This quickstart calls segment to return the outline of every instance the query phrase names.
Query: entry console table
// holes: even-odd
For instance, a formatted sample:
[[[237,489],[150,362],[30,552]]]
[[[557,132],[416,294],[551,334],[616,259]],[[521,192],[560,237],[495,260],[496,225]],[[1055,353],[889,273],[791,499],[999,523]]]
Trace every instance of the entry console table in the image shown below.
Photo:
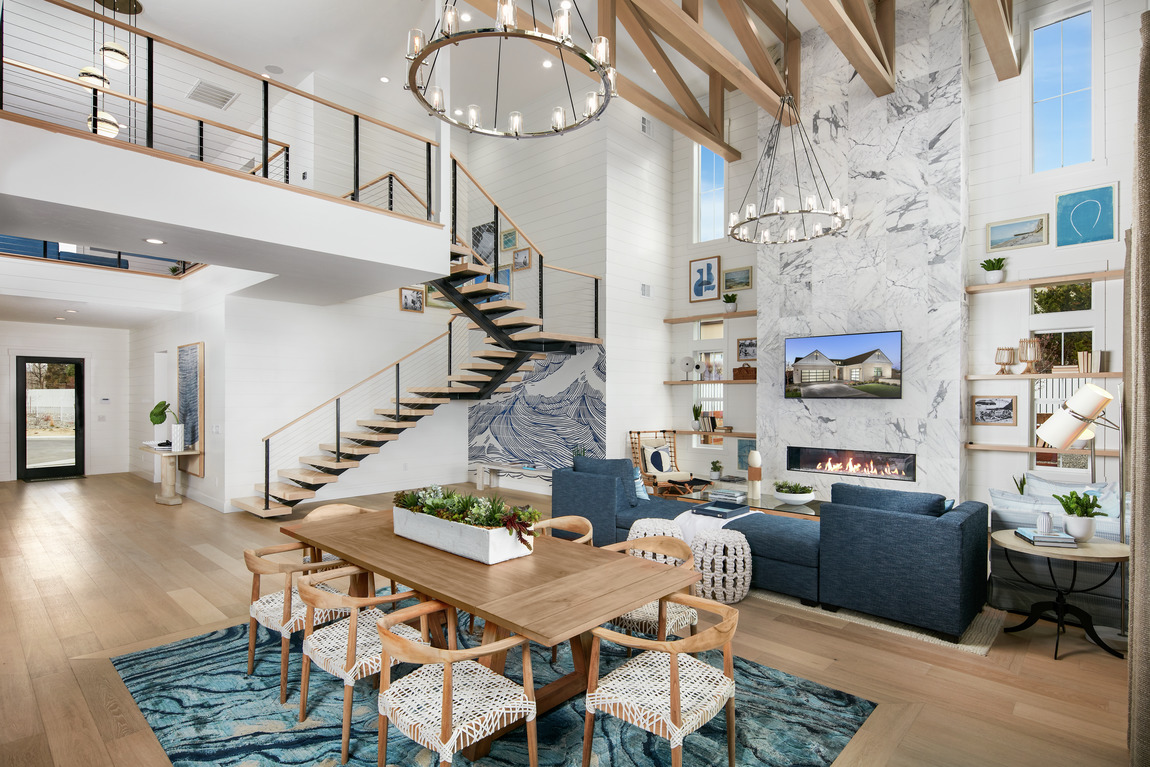
[[[185,450],[179,451],[159,450],[147,445],[143,445],[138,449],[161,457],[161,492],[155,496],[155,503],[166,505],[179,505],[183,503],[183,498],[175,492],[175,480],[179,456],[189,456],[201,454],[196,450]]]
[[[1057,623],[1057,630],[1054,656],[1057,661],[1060,636],[1064,628],[1066,615],[1072,616],[1080,622],[1088,637],[1104,650],[1119,658],[1124,656],[1106,644],[1096,633],[1091,615],[1076,605],[1069,604],[1066,600],[1067,594],[1091,592],[1108,582],[1117,572],[1121,564],[1129,560],[1130,548],[1127,544],[1095,538],[1074,548],[1044,547],[1035,546],[1017,536],[1013,530],[1000,530],[992,533],[992,541],[1005,549],[1007,562],[1019,577],[1034,586],[1055,591],[1055,600],[1037,602],[1032,605],[1030,614],[1021,624],[1003,629],[1007,632],[1021,631],[1032,626],[1046,613],[1054,613]],[[1042,584],[1031,581],[1016,568],[1009,556],[1013,551],[1046,558],[1050,575],[1050,584]],[[1115,568],[1102,581],[1084,588],[1076,588],[1078,562],[1113,563]],[[1073,567],[1070,583],[1066,586],[1059,584],[1050,565],[1052,559],[1072,561]]]

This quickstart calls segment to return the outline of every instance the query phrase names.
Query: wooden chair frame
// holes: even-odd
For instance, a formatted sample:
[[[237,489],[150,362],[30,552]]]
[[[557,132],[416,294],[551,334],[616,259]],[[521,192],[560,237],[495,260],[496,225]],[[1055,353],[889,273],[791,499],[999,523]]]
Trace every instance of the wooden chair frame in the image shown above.
[[[638,552],[657,554],[681,560],[681,564],[676,566],[688,570],[694,570],[694,555],[690,547],[684,540],[667,536],[648,536],[601,546],[602,549],[627,553]],[[667,633],[667,600],[659,599],[658,636],[659,641],[666,641]],[[692,624],[689,628],[691,636],[697,635],[697,626]],[[628,648],[628,658],[631,654],[631,648]],[[689,589],[684,589],[682,593],[687,594]]]
[[[596,691],[599,680],[599,658],[601,641],[605,640],[632,649],[670,654],[670,710],[672,723],[677,727],[682,724],[680,707],[681,695],[679,683],[678,653],[692,654],[721,647],[724,659],[723,674],[733,681],[733,637],[737,627],[739,613],[737,609],[711,600],[686,594],[673,594],[660,601],[673,602],[720,616],[719,623],[691,637],[672,641],[660,640],[655,641],[629,636],[601,627],[592,630],[593,636],[589,666],[588,695]],[[729,767],[735,767],[736,734],[734,697],[726,702],[728,753]],[[582,767],[589,767],[594,729],[594,710],[586,713],[583,747]],[[672,767],[682,767],[682,748],[672,748]]]
[[[573,542],[593,546],[593,526],[589,519],[575,515],[570,515],[541,520],[533,525],[533,530],[542,531],[546,535],[551,535],[551,530],[555,529],[579,535]],[[551,647],[551,664],[557,663],[557,655],[558,645]]]
[[[660,482],[655,475],[647,470],[642,454],[642,441],[650,439],[663,439],[668,444],[671,464],[675,471],[679,471],[676,452],[677,430],[654,430],[652,431],[629,431],[629,438],[632,451],[633,464],[638,468],[645,485],[651,488],[653,494],[662,497],[677,497],[692,492],[691,486],[667,481]],[[709,487],[714,483],[695,478],[692,472],[691,479],[701,483],[696,489],[701,490]]]

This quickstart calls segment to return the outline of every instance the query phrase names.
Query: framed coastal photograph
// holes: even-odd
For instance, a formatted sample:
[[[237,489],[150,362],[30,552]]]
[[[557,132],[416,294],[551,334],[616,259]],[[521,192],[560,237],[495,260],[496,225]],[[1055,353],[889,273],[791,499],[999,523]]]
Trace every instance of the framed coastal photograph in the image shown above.
[[[440,291],[432,284],[425,285],[426,295],[425,306],[432,308],[451,309],[454,305],[444,297]]]
[[[1113,241],[1117,239],[1117,211],[1118,205],[1117,183],[1056,195],[1055,204],[1056,247],[1064,247],[1091,243]]]
[[[719,299],[721,293],[719,284],[721,276],[721,257],[717,255],[713,257],[691,260],[689,270],[689,302],[698,302],[714,300]]]
[[[426,295],[423,286],[418,287],[407,287],[399,289],[399,298],[400,308],[402,311],[423,313],[426,301]]]
[[[971,425],[1017,426],[1017,396],[1011,396],[971,396]]]
[[[518,249],[518,233],[516,229],[512,228],[507,230],[502,231],[500,235],[500,251],[506,251]]]
[[[747,266],[739,268],[727,270],[723,272],[723,280],[722,293],[749,289],[753,287],[753,266]]]
[[[1049,244],[1049,228],[1048,213],[1039,215],[991,223],[987,224],[986,251],[989,253],[1045,245]]]
[[[757,361],[757,337],[741,338],[737,339],[737,361]]]
[[[513,251],[512,268],[515,271],[527,270],[531,268],[531,252],[530,248],[524,248]]]

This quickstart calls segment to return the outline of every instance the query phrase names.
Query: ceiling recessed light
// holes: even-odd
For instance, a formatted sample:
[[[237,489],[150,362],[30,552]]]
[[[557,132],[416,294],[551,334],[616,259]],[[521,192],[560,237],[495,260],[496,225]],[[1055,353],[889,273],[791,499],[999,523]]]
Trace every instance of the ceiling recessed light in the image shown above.
[[[472,17],[470,13],[465,12],[460,15],[461,21],[466,22],[470,22]]]
[[[386,76],[382,76],[379,78],[381,83],[385,83],[385,84],[390,82],[390,78]]]
[[[63,317],[56,317],[55,319],[59,321],[63,321],[66,319]]]
[[[276,75],[281,74],[284,72],[283,68],[277,65],[265,65],[265,71],[271,74],[275,74]]]
[[[548,59],[543,61],[542,66],[545,68],[550,68],[554,65],[552,61]]]
[[[456,108],[453,113],[456,116],[462,116],[464,111],[460,108]]]
[[[149,244],[161,245],[165,244],[165,241],[157,238],[146,238],[144,241]]]
[[[78,313],[78,310],[73,309],[70,309],[66,310],[66,313]]]

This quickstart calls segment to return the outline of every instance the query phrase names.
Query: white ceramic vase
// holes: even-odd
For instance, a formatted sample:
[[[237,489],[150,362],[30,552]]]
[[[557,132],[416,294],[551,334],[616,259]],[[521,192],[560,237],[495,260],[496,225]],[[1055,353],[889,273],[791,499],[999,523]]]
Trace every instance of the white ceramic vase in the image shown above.
[[[717,472],[714,471],[710,472],[710,478],[713,480],[719,480],[721,476],[721,472]]]
[[[985,271],[985,284],[998,284],[1004,281],[1005,274],[1004,270],[993,270]]]
[[[1074,538],[1075,542],[1082,543],[1087,542],[1094,537],[1096,529],[1096,520],[1091,517],[1081,517],[1067,515],[1064,521],[1064,532]]]
[[[701,426],[700,421],[696,420],[692,422],[692,427],[694,431],[701,431]]]
[[[1039,534],[1050,534],[1053,529],[1052,519],[1050,513],[1046,511],[1037,511],[1036,530]]]
[[[170,438],[172,451],[180,451],[184,450],[184,425],[174,423],[170,425]]]

